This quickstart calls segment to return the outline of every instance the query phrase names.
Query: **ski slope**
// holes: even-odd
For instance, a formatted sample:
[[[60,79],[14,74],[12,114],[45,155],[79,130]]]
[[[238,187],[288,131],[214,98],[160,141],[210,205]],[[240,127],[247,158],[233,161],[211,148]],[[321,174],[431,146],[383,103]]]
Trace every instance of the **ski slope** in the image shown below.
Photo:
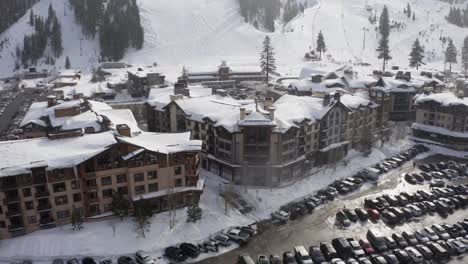
[[[416,21],[406,17],[402,10],[407,6],[408,0],[367,0],[368,8],[366,8],[366,0],[311,0],[309,8],[286,25],[277,22],[277,32],[267,33],[256,30],[252,25],[245,23],[238,10],[237,0],[138,0],[145,33],[145,42],[142,50],[129,50],[123,61],[134,64],[152,64],[156,62],[170,80],[175,80],[184,65],[193,71],[212,70],[224,59],[234,68],[258,69],[258,60],[262,42],[267,34],[271,36],[276,53],[278,70],[282,75],[297,76],[304,65],[311,64],[302,60],[309,47],[313,48],[316,36],[321,29],[324,34],[328,50],[324,60],[320,65],[335,68],[340,65],[361,62],[369,63],[376,67],[381,68],[381,61],[377,60],[376,50],[378,41],[375,25],[370,25],[368,18],[376,11],[379,16],[384,4],[388,4],[390,19],[405,24],[405,28],[399,31],[393,29],[390,36],[390,45],[393,58],[387,66],[396,65],[406,67],[411,46],[417,36],[426,50],[427,68],[443,68],[443,52],[445,48],[439,38],[444,36],[452,38],[457,48],[461,49],[463,39],[468,33],[468,29],[459,28],[446,22],[444,17],[448,14],[450,5],[436,0],[410,0],[411,9],[416,13]],[[80,28],[76,23],[66,0],[52,0],[62,24],[64,44],[65,48],[64,55],[69,55],[73,66],[81,68],[85,71],[91,69],[93,64],[97,64],[99,45],[97,40],[82,40],[83,51],[81,56],[79,46],[81,37]],[[0,52],[0,76],[10,74],[14,64],[14,51],[17,44],[21,45],[24,33],[30,33],[33,29],[27,25],[29,13],[4,34],[0,36],[0,40],[6,36],[10,38],[9,46]],[[46,16],[49,0],[42,0],[34,6],[35,13]],[[57,61],[56,68],[63,67],[64,56]],[[461,68],[455,64],[454,69]]]

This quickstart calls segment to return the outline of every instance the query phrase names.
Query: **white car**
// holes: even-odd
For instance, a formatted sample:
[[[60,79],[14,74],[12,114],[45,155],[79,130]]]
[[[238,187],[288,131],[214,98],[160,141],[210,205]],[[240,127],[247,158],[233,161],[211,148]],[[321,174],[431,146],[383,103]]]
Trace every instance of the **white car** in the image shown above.
[[[141,250],[138,250],[135,255],[135,259],[138,264],[155,264],[155,260],[147,253]]]
[[[237,241],[241,243],[245,243],[248,242],[250,236],[246,233],[241,231],[242,230],[235,228],[233,228],[229,230],[226,233],[226,235],[232,240]]]
[[[289,213],[286,212],[282,210],[278,210],[272,213],[272,218],[278,220],[282,222],[286,222],[288,221],[290,216]]]

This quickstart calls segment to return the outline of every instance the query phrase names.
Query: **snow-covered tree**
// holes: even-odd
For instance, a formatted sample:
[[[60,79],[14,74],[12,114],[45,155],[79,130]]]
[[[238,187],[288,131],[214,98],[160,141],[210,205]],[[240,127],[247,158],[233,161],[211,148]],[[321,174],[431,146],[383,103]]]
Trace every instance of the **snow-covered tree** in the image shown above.
[[[184,66],[183,65],[181,76],[182,79],[185,80],[188,78],[188,71],[186,67]]]
[[[322,31],[321,30],[318,34],[317,41],[317,46],[316,50],[319,54],[319,59],[321,59],[322,52],[323,53],[327,51],[327,50],[324,38]]]
[[[408,2],[407,4],[406,13],[408,18],[411,18],[412,12],[411,13],[411,8]]]
[[[54,54],[55,57],[59,57],[61,56],[63,51],[62,40],[61,26],[56,16],[55,16],[53,20],[51,36],[51,42],[52,50]]]
[[[385,5],[382,11],[379,22],[379,31],[382,37],[384,38],[388,38],[390,33],[390,26],[388,9],[386,5]]]
[[[424,50],[420,44],[418,37],[413,44],[412,49],[409,55],[409,66],[418,70],[418,69],[420,66],[426,64],[423,62],[424,54]]]
[[[187,222],[196,222],[202,218],[202,210],[200,207],[198,202],[194,201],[192,201],[187,208]]]
[[[32,26],[34,26],[34,12],[32,8],[30,12],[29,24]]]
[[[71,221],[73,229],[74,230],[79,230],[83,228],[82,223],[83,225],[83,218],[82,218],[80,210],[78,210],[73,206],[72,210]]]
[[[461,59],[465,74],[467,73],[468,67],[468,35],[466,38],[465,36],[464,43],[462,48],[461,57],[462,57]]]
[[[260,65],[262,73],[266,75],[267,79],[267,84],[268,82],[271,74],[276,74],[276,63],[274,50],[269,36],[266,36],[263,42],[263,48],[260,55]]]
[[[445,63],[449,63],[449,69],[451,73],[453,63],[457,63],[457,52],[456,48],[453,43],[453,39],[449,39],[449,41],[445,54]]]
[[[379,42],[379,45],[377,49],[378,55],[378,59],[382,59],[383,60],[383,64],[382,71],[385,72],[385,69],[387,61],[392,59],[391,55],[390,54],[389,42],[387,38],[383,38],[383,36]]]
[[[71,67],[71,65],[70,60],[68,56],[66,56],[65,67],[65,69],[70,69]]]
[[[119,192],[114,192],[112,196],[112,198],[111,209],[114,215],[120,217],[121,221],[123,220],[123,217],[128,215],[129,207],[129,201],[125,196],[125,195]]]

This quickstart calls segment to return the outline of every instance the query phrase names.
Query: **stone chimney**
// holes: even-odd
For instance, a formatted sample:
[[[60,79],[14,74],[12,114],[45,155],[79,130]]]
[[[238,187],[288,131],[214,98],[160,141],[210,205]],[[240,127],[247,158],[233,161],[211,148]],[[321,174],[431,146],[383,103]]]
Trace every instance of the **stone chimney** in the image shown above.
[[[246,109],[244,108],[240,108],[240,120],[244,120],[246,116]]]
[[[265,100],[265,109],[270,109],[268,108],[273,107],[273,98],[271,97],[266,97]]]
[[[331,98],[329,93],[326,93],[323,98],[323,106],[328,106],[330,103]]]
[[[121,136],[130,137],[131,137],[131,129],[125,124],[121,124],[117,125],[117,131]]]
[[[273,121],[275,120],[275,109],[274,107],[270,107],[268,108],[270,120]]]
[[[51,95],[47,96],[47,107],[49,108],[55,105],[56,103],[56,96],[54,95]]]
[[[179,94],[175,95],[170,95],[170,101],[173,102],[174,102],[178,100],[183,99],[183,95]]]
[[[334,100],[336,101],[340,101],[341,94],[339,92],[335,92],[334,96]]]

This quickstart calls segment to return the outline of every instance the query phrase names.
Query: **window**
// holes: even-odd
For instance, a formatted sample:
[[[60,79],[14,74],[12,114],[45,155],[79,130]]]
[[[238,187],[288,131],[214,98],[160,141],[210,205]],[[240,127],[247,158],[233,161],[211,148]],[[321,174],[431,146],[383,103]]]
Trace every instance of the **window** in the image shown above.
[[[175,175],[181,175],[182,173],[182,169],[179,165],[178,167],[175,167],[174,170]]]
[[[68,210],[64,210],[62,211],[58,211],[57,214],[57,218],[60,219],[66,219],[70,217],[70,214]]]
[[[29,224],[33,224],[37,223],[37,221],[36,216],[28,216],[28,222]]]
[[[175,187],[181,187],[182,185],[182,179],[176,179],[175,182]]]
[[[152,180],[157,179],[158,173],[156,170],[154,171],[148,171],[148,180]]]
[[[154,184],[149,184],[148,187],[148,191],[150,192],[154,192],[158,191],[158,183],[152,183]]]
[[[101,178],[101,185],[103,186],[107,186],[112,184],[112,180],[111,176],[109,176]]]
[[[111,189],[105,189],[107,190],[103,190],[102,193],[104,198],[111,198],[113,193],[113,190]]]
[[[5,222],[6,221],[0,221],[0,228],[5,228],[6,227]]]
[[[135,194],[141,194],[145,193],[145,186],[143,185],[139,186],[135,186]]]
[[[27,201],[29,202],[25,202],[25,206],[26,210],[30,210],[34,209],[34,203],[31,201]]]
[[[121,174],[116,176],[117,179],[117,183],[122,183],[127,182],[127,176],[125,174]]]
[[[75,190],[80,188],[80,182],[77,180],[73,180],[71,183],[71,187],[74,191]]]
[[[31,189],[29,188],[24,188],[23,191],[23,196],[26,197],[30,197],[31,195]]]
[[[121,194],[128,194],[128,189],[125,185],[124,187],[119,187],[117,188],[117,192],[119,192]]]
[[[55,197],[55,204],[58,205],[64,205],[68,203],[68,199],[66,195],[62,195],[64,196],[59,196]]]
[[[73,194],[73,201],[76,202],[80,202],[81,200],[81,194],[80,193],[77,193]]]
[[[66,191],[66,186],[64,182],[60,183],[53,184],[53,189],[54,193]]]
[[[139,182],[144,181],[144,173],[136,173],[138,174],[134,174],[134,180],[135,182]]]

